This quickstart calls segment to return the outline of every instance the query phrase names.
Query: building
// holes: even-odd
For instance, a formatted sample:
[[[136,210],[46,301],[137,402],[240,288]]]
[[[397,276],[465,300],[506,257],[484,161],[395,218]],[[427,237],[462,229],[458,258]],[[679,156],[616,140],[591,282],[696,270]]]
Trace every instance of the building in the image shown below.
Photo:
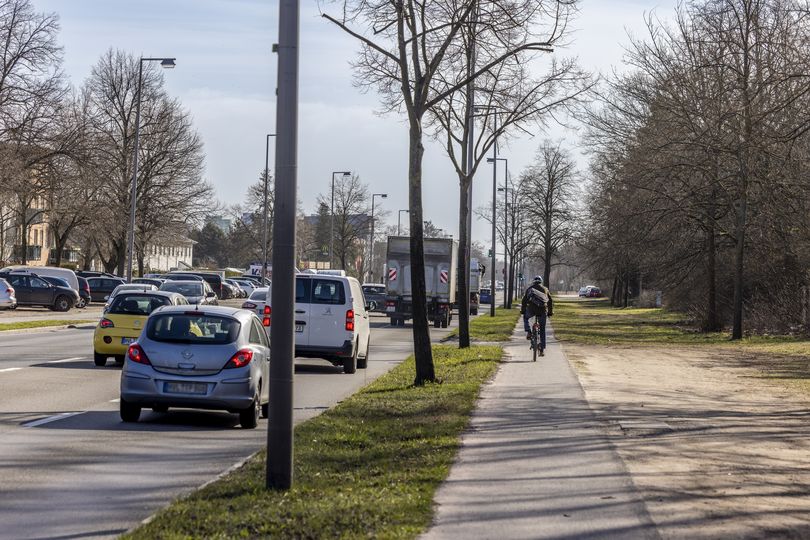
[[[232,226],[232,220],[219,215],[209,216],[206,221],[211,224],[217,226],[223,233],[227,235],[230,231]]]
[[[180,269],[192,269],[193,248],[196,242],[186,237],[180,236],[175,237],[152,243],[147,245],[144,260],[144,267],[147,272],[163,272]]]

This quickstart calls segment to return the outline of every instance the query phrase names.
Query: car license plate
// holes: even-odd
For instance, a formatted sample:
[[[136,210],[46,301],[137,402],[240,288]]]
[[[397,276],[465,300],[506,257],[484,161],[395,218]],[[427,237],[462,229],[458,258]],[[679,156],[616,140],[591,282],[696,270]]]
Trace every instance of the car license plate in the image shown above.
[[[296,324],[295,327],[295,331],[298,332],[303,332],[304,328],[304,325],[300,324]]]
[[[208,385],[204,383],[178,382],[164,382],[164,392],[176,394],[206,394]]]
[[[135,338],[122,337],[121,340],[121,344],[124,345],[129,345],[135,341]]]
[[[386,309],[387,312],[394,312],[395,310],[395,306],[387,306]]]

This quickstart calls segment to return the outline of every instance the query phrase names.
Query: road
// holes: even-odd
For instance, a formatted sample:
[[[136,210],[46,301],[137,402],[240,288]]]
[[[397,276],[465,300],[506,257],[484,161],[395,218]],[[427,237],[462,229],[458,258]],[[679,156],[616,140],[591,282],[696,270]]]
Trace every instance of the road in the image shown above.
[[[105,538],[119,535],[177,497],[196,488],[266,445],[267,422],[263,419],[256,430],[240,429],[237,415],[206,411],[172,410],[163,415],[144,410],[138,424],[122,424],[118,414],[118,392],[121,369],[111,363],[105,368],[95,367],[92,360],[92,329],[77,328],[25,334],[0,333],[0,532],[1,539],[30,539]],[[375,314],[372,320],[372,343],[368,368],[349,375],[321,360],[296,360],[294,422],[301,422],[336,404],[402,361],[412,350],[410,325],[405,328],[391,328],[387,318]],[[433,340],[446,336],[450,329],[431,329]]]

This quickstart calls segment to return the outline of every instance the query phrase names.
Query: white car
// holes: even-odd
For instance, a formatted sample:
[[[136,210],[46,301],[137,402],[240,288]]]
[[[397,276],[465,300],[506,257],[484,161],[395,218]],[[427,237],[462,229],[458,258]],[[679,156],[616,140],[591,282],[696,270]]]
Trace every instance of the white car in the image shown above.
[[[325,359],[335,365],[342,365],[344,373],[354,373],[357,368],[367,368],[370,340],[370,317],[359,281],[352,277],[332,275],[298,273],[296,278],[295,329],[295,353],[297,357]],[[258,300],[259,288],[246,303],[254,304],[254,311],[265,320],[264,305],[270,305],[271,293],[269,288],[264,290],[265,301]],[[270,316],[265,323],[273,321]]]
[[[254,290],[259,288],[258,284],[249,280],[237,279],[229,279],[228,282],[231,282],[240,288],[245,294],[245,298],[250,297]]]
[[[0,278],[0,309],[15,309],[17,306],[17,302],[14,288],[4,279]]]

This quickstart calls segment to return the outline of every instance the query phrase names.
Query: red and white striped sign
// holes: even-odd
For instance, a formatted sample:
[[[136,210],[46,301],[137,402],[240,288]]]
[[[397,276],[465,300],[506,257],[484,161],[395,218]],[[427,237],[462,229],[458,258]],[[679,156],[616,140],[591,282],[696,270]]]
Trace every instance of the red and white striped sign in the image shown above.
[[[440,281],[443,285],[448,283],[448,271],[443,269],[440,273]]]
[[[389,281],[395,281],[397,278],[397,270],[394,268],[390,268],[388,271],[388,277]]]

